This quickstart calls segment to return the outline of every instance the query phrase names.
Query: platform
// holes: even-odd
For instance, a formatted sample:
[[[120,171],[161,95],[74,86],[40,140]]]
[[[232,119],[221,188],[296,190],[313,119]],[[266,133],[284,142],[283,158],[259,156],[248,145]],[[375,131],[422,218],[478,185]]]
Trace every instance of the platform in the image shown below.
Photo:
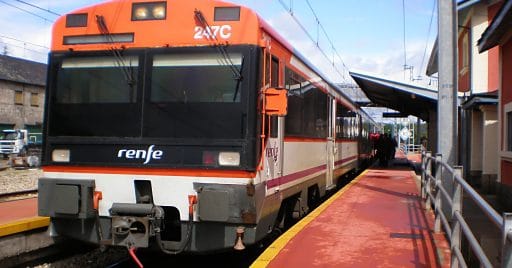
[[[29,198],[20,200],[4,202],[0,203],[0,237],[35,229],[49,226],[49,218],[45,217],[39,217],[38,215],[37,198]]]
[[[253,263],[251,267],[449,267],[450,253],[448,244],[443,234],[433,234],[433,214],[424,210],[419,193],[415,173],[406,166],[399,165],[391,168],[381,168],[376,166],[365,171],[352,182],[282,235]]]

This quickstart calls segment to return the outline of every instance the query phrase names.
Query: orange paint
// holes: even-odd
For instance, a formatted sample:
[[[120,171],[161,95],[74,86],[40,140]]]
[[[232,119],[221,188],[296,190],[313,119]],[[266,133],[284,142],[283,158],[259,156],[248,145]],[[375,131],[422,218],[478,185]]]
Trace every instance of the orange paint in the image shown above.
[[[230,25],[230,29],[224,31],[230,33],[230,38],[222,39],[218,33],[218,39],[221,43],[238,44],[259,44],[262,34],[259,17],[252,10],[241,7],[240,12],[241,21],[213,21],[214,7],[238,6],[226,2],[201,0],[187,1],[167,1],[167,16],[165,20],[132,21],[132,1],[115,0],[97,5],[93,8],[82,8],[70,14],[88,13],[87,27],[78,27],[66,28],[66,16],[60,17],[54,25],[53,30],[52,51],[66,51],[71,49],[77,51],[104,50],[111,48],[112,44],[63,45],[63,36],[102,35],[96,21],[96,16],[103,16],[110,33],[134,33],[134,43],[114,44],[115,47],[131,48],[196,46],[201,45],[212,45],[214,41],[204,37],[204,27],[195,17],[195,9],[201,11],[210,26]],[[141,0],[136,3],[155,1]],[[201,31],[198,27],[203,27]]]
[[[108,174],[137,175],[173,176],[205,177],[234,178],[255,178],[255,173],[251,172],[241,171],[219,170],[209,170],[175,169],[155,169],[133,168],[102,167],[88,167],[66,166],[47,166],[43,167],[43,172],[53,172],[76,173]]]

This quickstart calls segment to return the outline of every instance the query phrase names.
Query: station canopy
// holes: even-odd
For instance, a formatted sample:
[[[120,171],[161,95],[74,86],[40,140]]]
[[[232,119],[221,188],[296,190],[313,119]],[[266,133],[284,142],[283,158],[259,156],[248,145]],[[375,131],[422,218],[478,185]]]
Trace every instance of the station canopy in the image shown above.
[[[435,113],[437,109],[437,91],[421,87],[406,84],[358,73],[350,72],[351,76],[372,102],[377,105],[395,110],[405,115],[413,115],[425,121],[429,121],[429,113]]]

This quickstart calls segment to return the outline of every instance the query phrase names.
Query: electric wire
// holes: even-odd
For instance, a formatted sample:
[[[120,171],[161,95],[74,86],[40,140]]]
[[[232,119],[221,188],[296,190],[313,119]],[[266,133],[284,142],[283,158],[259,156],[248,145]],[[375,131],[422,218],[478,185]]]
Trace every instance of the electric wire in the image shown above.
[[[47,22],[53,22],[55,21],[42,16],[35,13],[22,8],[15,5],[13,5],[4,1],[5,0],[0,0],[0,2],[6,5],[32,15],[42,19]]]
[[[405,6],[405,0],[402,0],[402,6],[403,24],[403,38],[404,56],[404,80],[405,78],[405,72],[407,67],[407,58],[406,39],[406,25]]]
[[[42,55],[47,55],[47,52],[40,51],[28,48],[27,47],[14,44],[5,42],[0,40],[0,43],[6,44],[7,48],[12,47],[20,48],[21,49],[35,53]]]
[[[420,73],[426,73],[427,66],[424,66],[424,62],[426,57],[427,49],[429,41],[432,25],[436,7],[437,1],[438,0],[433,0],[433,6],[431,14],[429,26],[424,51],[420,67],[421,68],[425,68],[425,72],[421,72],[421,70],[420,68]]]
[[[332,41],[324,27],[321,23],[317,15],[309,1],[310,0],[306,0],[306,2],[309,8],[313,14],[320,27],[320,28],[324,34],[324,35],[327,39],[332,49],[340,61],[344,68],[348,70],[348,68],[345,64],[343,60],[336,49]]]
[[[21,0],[14,0],[18,2],[32,7],[46,12],[56,16],[61,16],[61,14],[55,12],[49,9],[45,9],[41,7],[34,4],[29,3]]]
[[[317,23],[317,27],[319,27],[327,38],[333,52],[333,59],[331,60],[320,46],[317,38],[316,40],[304,26],[293,12],[291,5],[290,6],[286,5],[283,0],[279,0],[279,2],[283,8],[283,9],[287,11],[290,16],[304,33],[310,40],[312,42],[317,46],[317,48],[324,57],[326,59],[332,64],[334,71],[338,73],[345,82],[347,82],[347,79],[345,75],[336,65],[335,61],[334,56],[338,57],[344,68],[348,71],[348,69],[337,51],[332,41],[328,35],[311,5],[308,0],[306,0],[308,6],[310,10],[313,14]]]
[[[19,42],[26,44],[31,44],[29,45],[35,46],[46,49],[46,50],[50,50],[48,49],[50,48],[42,45],[37,44],[22,40],[7,36],[0,34],[0,38],[3,38]]]

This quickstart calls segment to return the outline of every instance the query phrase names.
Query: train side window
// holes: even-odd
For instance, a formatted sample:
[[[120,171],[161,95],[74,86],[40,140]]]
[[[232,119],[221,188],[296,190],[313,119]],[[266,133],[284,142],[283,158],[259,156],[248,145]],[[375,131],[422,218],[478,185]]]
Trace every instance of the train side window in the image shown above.
[[[265,85],[269,85],[271,87],[278,87],[279,85],[279,62],[278,58],[272,55],[270,60],[266,59],[265,64]]]
[[[322,91],[318,89],[316,91],[315,105],[316,107],[316,115],[315,124],[316,132],[316,136],[320,138],[326,138],[328,133],[328,109],[329,111],[328,103],[329,105],[328,99],[328,95]]]
[[[343,134],[343,119],[342,115],[343,107],[340,103],[336,103],[336,138],[341,139],[344,137]]]
[[[270,116],[270,131],[269,136],[272,138],[277,138],[278,136],[278,116]]]
[[[304,94],[304,128],[306,136],[312,138],[323,138],[327,137],[327,113],[328,109],[327,102],[327,95],[322,91],[318,88],[311,84],[306,87]]]
[[[317,89],[311,84],[307,81],[308,87],[307,85],[303,93],[304,99],[304,107],[303,105],[304,113],[304,133],[306,137],[316,137],[316,107],[315,103],[316,93]]]
[[[288,91],[288,111],[285,122],[285,131],[287,135],[298,136],[303,136],[304,107],[304,97],[302,93],[303,89],[306,86],[305,79],[290,69],[285,67],[285,86]]]
[[[274,57],[272,57],[271,76],[271,87],[278,87],[279,85],[279,62],[278,58]]]

